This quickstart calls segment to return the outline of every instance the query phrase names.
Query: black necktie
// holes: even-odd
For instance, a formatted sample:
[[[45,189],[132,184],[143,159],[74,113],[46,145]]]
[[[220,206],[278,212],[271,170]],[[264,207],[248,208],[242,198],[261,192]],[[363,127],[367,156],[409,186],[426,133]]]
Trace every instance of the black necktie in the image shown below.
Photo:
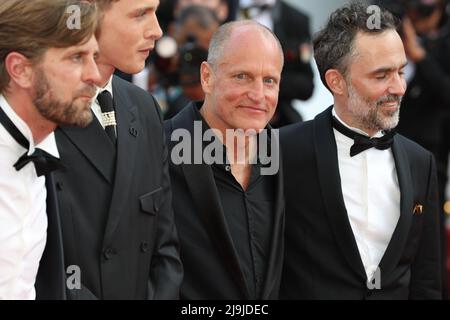
[[[62,164],[61,164],[59,159],[53,156],[41,149],[35,148],[34,154],[28,155],[26,151],[18,160],[14,165],[14,166],[17,171],[21,170],[24,166],[30,162],[34,163],[37,175],[38,176],[45,175],[57,169],[63,168]],[[8,117],[0,106],[0,122],[4,127],[17,142],[26,149],[29,150],[29,142],[25,137]]]
[[[102,114],[102,118],[106,133],[114,145],[116,144],[116,132],[115,134],[116,123],[114,107],[113,103],[113,99],[110,93],[106,90],[102,91],[97,97],[98,102],[101,108]]]
[[[380,150],[384,150],[390,148],[393,142],[393,138],[396,132],[393,130],[388,131],[385,135],[379,138],[371,138],[367,136],[358,133],[351,130],[338,121],[334,116],[332,120],[333,127],[338,131],[344,135],[354,140],[354,144],[352,146],[350,150],[350,156],[352,157],[364,151],[373,147]]]

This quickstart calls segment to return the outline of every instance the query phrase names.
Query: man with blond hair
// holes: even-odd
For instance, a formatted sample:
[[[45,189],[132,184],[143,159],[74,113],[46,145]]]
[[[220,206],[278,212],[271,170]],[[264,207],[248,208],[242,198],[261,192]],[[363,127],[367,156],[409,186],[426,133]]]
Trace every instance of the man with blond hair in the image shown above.
[[[182,269],[178,251],[178,244],[171,206],[171,196],[167,157],[160,110],[154,98],[148,93],[112,75],[116,69],[132,74],[139,72],[145,67],[145,60],[162,34],[155,14],[159,0],[98,0],[100,25],[97,34],[100,50],[97,62],[102,77],[96,101],[92,106],[95,120],[84,130],[63,126],[55,134],[61,158],[67,169],[58,173],[56,179],[59,195],[66,266],[77,265],[80,271],[81,289],[68,290],[70,297],[76,299],[177,299],[182,275]]]
[[[58,124],[85,127],[92,119],[90,105],[95,93],[95,84],[101,79],[95,60],[98,48],[94,34],[97,22],[96,7],[88,3],[75,0],[3,0],[0,4],[0,235],[0,299],[63,299],[65,295],[65,280],[58,211],[56,206],[54,186],[52,182],[52,171],[59,168],[58,151],[53,133]],[[79,28],[67,28],[71,18],[79,19]],[[73,12],[67,9],[72,5],[77,6],[77,16],[72,16]]]

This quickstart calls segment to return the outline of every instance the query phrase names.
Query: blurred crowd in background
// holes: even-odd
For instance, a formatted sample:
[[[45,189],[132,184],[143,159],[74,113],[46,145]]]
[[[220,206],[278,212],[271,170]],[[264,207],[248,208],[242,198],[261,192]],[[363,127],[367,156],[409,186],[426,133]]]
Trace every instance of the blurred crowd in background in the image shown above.
[[[295,106],[311,98],[315,90],[322,89],[317,86],[311,42],[311,20],[315,17],[299,9],[303,0],[295,0],[288,2],[277,0],[161,0],[157,15],[165,35],[157,43],[154,51],[147,61],[147,68],[139,74],[132,76],[118,72],[119,76],[138,85],[152,93],[158,101],[166,119],[171,118],[192,101],[204,100],[200,80],[199,66],[207,57],[209,42],[214,31],[224,22],[241,19],[255,19],[273,31],[280,40],[283,47],[285,62],[280,89],[278,108],[271,122],[272,126],[279,127],[304,120]],[[408,62],[405,73],[408,88],[402,102],[398,132],[415,141],[433,153],[437,161],[440,197],[442,212],[442,245],[443,257],[447,256],[447,235],[450,231],[450,220],[446,218],[450,213],[450,190],[447,186],[449,168],[448,161],[450,146],[450,6],[449,0],[373,0],[371,4],[384,6],[399,18],[399,31],[402,37]],[[443,272],[450,270],[450,261],[446,257],[443,261]],[[320,112],[325,106],[318,105],[316,114]]]

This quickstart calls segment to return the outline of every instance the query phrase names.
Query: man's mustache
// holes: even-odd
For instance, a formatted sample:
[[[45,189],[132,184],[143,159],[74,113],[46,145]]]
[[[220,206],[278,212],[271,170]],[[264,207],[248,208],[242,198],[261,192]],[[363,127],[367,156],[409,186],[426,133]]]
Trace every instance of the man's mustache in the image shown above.
[[[397,102],[400,106],[403,97],[402,96],[390,94],[390,95],[385,96],[379,99],[376,104],[377,106],[378,107],[384,103],[395,102]]]

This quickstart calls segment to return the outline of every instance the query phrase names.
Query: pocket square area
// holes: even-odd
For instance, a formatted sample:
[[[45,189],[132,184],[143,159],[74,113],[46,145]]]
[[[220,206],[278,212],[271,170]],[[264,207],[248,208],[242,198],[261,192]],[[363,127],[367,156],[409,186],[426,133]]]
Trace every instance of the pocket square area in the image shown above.
[[[413,213],[414,214],[422,214],[423,210],[423,205],[417,204],[414,206]]]

